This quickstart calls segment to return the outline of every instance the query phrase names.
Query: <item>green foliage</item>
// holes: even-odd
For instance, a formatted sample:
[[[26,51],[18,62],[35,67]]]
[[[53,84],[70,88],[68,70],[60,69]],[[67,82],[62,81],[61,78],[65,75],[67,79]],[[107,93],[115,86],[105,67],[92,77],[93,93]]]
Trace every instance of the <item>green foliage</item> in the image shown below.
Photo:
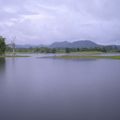
[[[65,48],[65,53],[70,53],[71,51],[71,49],[69,48]]]
[[[120,49],[115,46],[99,46],[101,47],[89,48],[56,48],[42,47],[37,47],[33,48],[35,47],[25,48],[16,48],[16,52],[25,53],[77,53],[88,52],[92,52],[90,53],[94,52],[92,53],[96,52],[100,52],[104,53],[109,52],[120,52]],[[8,45],[6,48],[6,50],[8,53],[13,51],[12,48],[11,49]]]
[[[1,36],[0,37],[0,55],[1,55],[5,54],[6,46],[5,42],[5,38]]]

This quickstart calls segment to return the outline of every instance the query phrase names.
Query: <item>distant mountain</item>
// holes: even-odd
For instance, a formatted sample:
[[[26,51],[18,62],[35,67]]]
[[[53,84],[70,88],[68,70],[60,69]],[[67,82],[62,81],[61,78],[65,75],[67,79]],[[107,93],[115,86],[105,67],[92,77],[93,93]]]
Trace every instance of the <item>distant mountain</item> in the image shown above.
[[[105,47],[109,49],[110,49],[114,48],[112,49],[117,48],[119,51],[120,49],[120,45],[102,45],[96,44],[96,43],[89,40],[79,40],[81,41],[70,42],[66,41],[60,42],[55,42],[50,45],[28,45],[30,44],[21,45],[17,44],[16,47],[17,48],[27,48],[25,49],[30,48],[37,48],[38,46],[38,48],[42,47],[55,48],[91,48],[100,47],[98,48]]]
[[[119,49],[120,51],[120,45],[117,45],[117,49]]]
[[[56,42],[50,45],[49,47],[52,48],[94,48],[99,46],[101,46],[89,40],[82,40],[82,41],[68,42],[67,41],[61,42]]]
[[[56,42],[52,43],[49,47],[52,48],[63,48],[70,47],[71,43],[66,41],[62,42]]]

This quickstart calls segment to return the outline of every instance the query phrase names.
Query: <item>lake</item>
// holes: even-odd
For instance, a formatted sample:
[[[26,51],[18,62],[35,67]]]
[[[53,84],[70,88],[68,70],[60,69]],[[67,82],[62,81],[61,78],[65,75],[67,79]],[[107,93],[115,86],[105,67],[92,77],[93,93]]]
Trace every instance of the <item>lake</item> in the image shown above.
[[[120,60],[101,59],[97,59],[88,60],[90,59],[74,60],[69,60],[59,59],[45,58],[30,57],[26,58],[12,58],[0,59],[0,120],[120,120]]]

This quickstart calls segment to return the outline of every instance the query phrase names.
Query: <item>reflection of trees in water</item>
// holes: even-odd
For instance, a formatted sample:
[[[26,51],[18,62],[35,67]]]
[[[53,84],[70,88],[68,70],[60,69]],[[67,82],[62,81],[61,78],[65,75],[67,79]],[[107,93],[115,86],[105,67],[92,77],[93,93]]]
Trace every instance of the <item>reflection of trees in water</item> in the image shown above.
[[[2,88],[2,86],[5,82],[5,58],[0,58],[0,92]]]
[[[5,67],[5,58],[0,58],[0,71],[4,69]]]

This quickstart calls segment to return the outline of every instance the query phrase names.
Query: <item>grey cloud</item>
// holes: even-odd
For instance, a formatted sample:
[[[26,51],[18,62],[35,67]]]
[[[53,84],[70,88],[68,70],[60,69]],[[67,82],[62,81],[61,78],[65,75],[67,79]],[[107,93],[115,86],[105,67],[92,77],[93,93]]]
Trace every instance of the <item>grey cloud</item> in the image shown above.
[[[63,0],[35,0],[37,1],[31,0],[0,0],[1,11],[0,12],[0,34],[5,35],[8,39],[9,43],[12,37],[12,36],[16,36],[17,38],[16,42],[21,44],[22,43],[28,43],[35,44],[48,43],[46,44],[56,41],[62,41],[66,40],[71,41],[83,39],[87,39],[92,40],[98,43],[105,44],[116,44],[116,43],[120,44],[119,40],[120,38],[119,32],[120,30],[120,17],[119,13],[120,9],[119,7],[120,1],[118,0]]]

